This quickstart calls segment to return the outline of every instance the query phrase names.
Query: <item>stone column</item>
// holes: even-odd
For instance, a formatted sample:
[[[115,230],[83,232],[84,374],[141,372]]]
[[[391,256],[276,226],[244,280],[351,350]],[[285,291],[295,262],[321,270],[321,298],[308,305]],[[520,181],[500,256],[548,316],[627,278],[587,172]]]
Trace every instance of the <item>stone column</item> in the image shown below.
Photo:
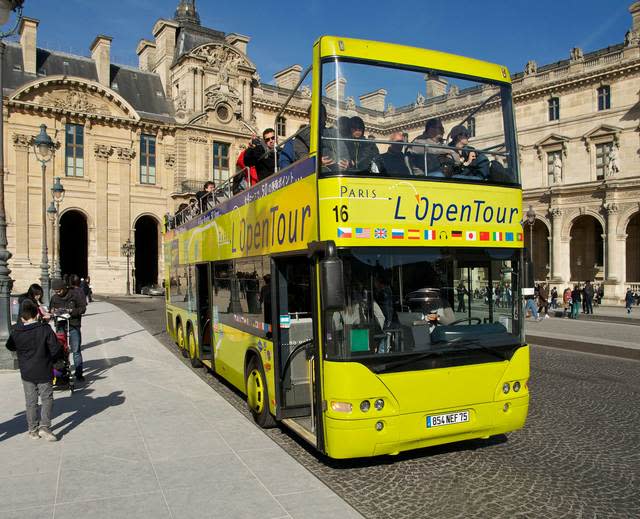
[[[131,235],[131,186],[135,181],[135,175],[132,174],[132,165],[136,152],[134,148],[117,147],[115,150],[115,155],[119,172],[118,178],[120,187],[119,196],[119,249]],[[126,258],[121,257],[119,264],[118,284],[121,288],[122,293],[125,293],[126,281]]]
[[[619,268],[620,263],[619,258],[625,253],[624,248],[624,241],[622,241],[623,246],[622,250],[619,250],[619,241],[617,235],[617,229],[619,217],[619,206],[614,202],[605,202],[604,207],[607,217],[607,221],[605,253],[605,295],[604,300],[605,304],[610,304],[615,305],[619,304],[623,294],[623,287],[621,283],[622,277]]]
[[[108,186],[108,159],[113,153],[113,148],[108,145],[95,143],[94,148],[94,152],[96,163],[96,223],[95,227],[96,231],[96,264],[104,263],[108,263],[108,196],[107,192]]]
[[[562,257],[563,259],[561,233],[563,211],[558,208],[553,208],[549,211],[552,221],[551,248],[551,265],[550,280],[554,283],[561,283],[565,281],[564,277],[562,274]]]
[[[16,169],[15,173],[16,177],[16,209],[14,217],[15,225],[15,249],[14,262],[18,263],[22,262],[29,263],[29,257],[29,178],[29,150],[32,137],[24,134],[14,134],[13,140],[16,156]]]

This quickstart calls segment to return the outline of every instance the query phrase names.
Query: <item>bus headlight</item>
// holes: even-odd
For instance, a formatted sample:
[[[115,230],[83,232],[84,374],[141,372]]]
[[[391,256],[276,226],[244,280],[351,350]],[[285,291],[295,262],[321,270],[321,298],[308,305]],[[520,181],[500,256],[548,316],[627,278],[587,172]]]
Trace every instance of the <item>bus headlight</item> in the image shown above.
[[[348,402],[340,402],[332,401],[331,404],[331,409],[336,412],[347,413],[351,413],[352,409],[352,404]]]
[[[504,394],[508,394],[510,390],[510,386],[508,382],[505,382],[502,389]]]
[[[370,401],[368,400],[363,400],[360,405],[360,410],[363,412],[368,412],[371,406]]]
[[[384,407],[384,400],[382,399],[377,399],[374,404],[375,409],[379,411],[381,411]]]
[[[520,390],[521,386],[519,381],[515,381],[513,385],[513,390],[514,392],[518,392]]]

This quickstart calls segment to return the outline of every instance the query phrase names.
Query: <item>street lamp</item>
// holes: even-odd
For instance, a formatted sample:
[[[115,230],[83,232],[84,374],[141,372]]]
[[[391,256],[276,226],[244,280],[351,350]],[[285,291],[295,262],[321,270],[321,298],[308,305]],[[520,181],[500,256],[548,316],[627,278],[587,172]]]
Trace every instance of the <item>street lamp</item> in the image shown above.
[[[51,278],[56,278],[55,274],[56,248],[56,239],[55,226],[57,214],[58,211],[54,202],[55,201],[51,201],[49,206],[46,211],[48,216],[51,223],[52,239],[52,249],[51,272]]]
[[[42,240],[41,279],[40,277],[43,290],[43,301],[49,301],[50,293],[50,280],[48,259],[46,209],[47,198],[46,181],[46,165],[53,157],[56,145],[48,134],[46,124],[40,125],[40,132],[33,140],[33,146],[36,159],[40,162],[42,171],[42,191],[41,195],[42,211]]]
[[[127,295],[131,295],[130,286],[130,259],[135,253],[135,246],[128,237],[126,242],[122,245],[121,250],[123,255],[127,258],[127,277],[126,290]]]
[[[529,255],[530,253],[529,262],[529,267],[533,274],[531,277],[535,277],[535,272],[533,262],[533,249],[532,245],[533,241],[533,230],[536,220],[536,213],[531,204],[525,216],[526,218],[526,222],[529,226]]]
[[[56,213],[55,214],[55,221],[53,233],[53,243],[54,245],[52,277],[55,278],[61,278],[60,259],[59,219],[60,215],[60,204],[63,202],[65,194],[65,190],[60,180],[60,177],[55,177],[54,183],[51,190],[53,198],[52,204],[55,204]]]
[[[10,294],[14,283],[8,275],[12,272],[8,267],[8,262],[12,255],[7,249],[6,220],[4,193],[4,142],[3,115],[0,119],[0,343],[4,344],[9,337],[11,324],[10,305]],[[8,31],[0,32],[0,115],[4,114],[3,105],[3,79],[2,74],[5,49],[4,38],[10,36],[15,33],[22,19],[22,8],[23,0],[0,0],[0,26],[4,26],[8,21],[12,11],[16,11],[16,21],[13,27]],[[16,359],[5,348],[0,348],[0,369],[17,369]]]

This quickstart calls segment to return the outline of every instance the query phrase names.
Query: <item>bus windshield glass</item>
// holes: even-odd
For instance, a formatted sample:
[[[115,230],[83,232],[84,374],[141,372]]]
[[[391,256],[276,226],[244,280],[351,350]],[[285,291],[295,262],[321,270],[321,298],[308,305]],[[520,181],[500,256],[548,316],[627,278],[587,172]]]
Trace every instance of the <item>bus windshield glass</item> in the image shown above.
[[[357,248],[341,251],[346,292],[346,305],[344,309],[327,311],[325,318],[327,357],[336,360],[357,360],[361,358],[399,357],[430,352],[441,355],[480,349],[512,348],[521,344],[520,330],[521,324],[517,300],[520,250],[511,249],[414,249],[398,248],[384,249]]]
[[[510,85],[446,75],[437,71],[425,69],[418,70],[331,59],[322,65],[322,105],[320,109],[320,172],[325,175],[355,175],[519,185],[511,91]]]

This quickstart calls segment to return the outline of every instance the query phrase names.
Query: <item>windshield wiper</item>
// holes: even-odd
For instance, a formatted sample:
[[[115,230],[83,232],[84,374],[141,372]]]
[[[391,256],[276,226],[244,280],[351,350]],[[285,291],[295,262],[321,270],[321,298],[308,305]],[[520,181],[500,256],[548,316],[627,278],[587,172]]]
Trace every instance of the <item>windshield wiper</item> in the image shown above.
[[[429,351],[424,353],[418,354],[414,353],[408,358],[370,368],[374,373],[380,373],[391,370],[404,365],[413,363],[423,359],[428,358],[434,356],[442,356],[442,353],[439,351]]]
[[[445,345],[453,344],[460,345],[465,349],[471,351],[477,350],[479,349],[492,355],[503,360],[508,360],[508,356],[498,351],[483,344],[476,339],[464,339],[460,337],[451,341],[438,341],[438,344],[447,344]],[[478,348],[472,347],[472,345],[480,347]]]

